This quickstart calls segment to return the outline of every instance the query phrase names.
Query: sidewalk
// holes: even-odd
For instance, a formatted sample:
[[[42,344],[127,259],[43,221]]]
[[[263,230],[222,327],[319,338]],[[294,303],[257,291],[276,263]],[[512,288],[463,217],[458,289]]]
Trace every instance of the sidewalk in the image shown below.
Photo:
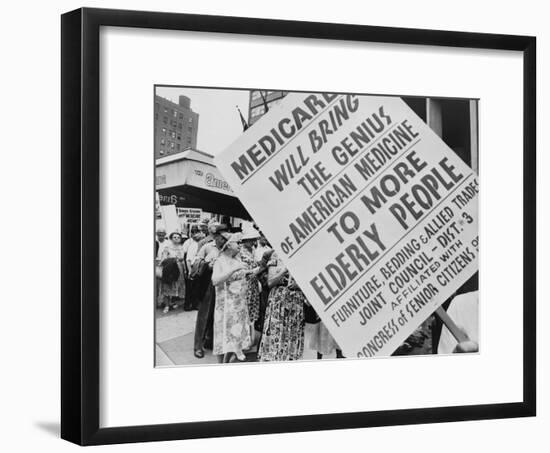
[[[195,323],[197,312],[196,310],[185,312],[180,305],[177,309],[164,314],[161,309],[156,309],[156,339],[155,354],[156,366],[162,367],[167,366],[216,364],[218,359],[213,355],[211,350],[204,349],[205,355],[202,359],[195,358],[194,353],[193,346]],[[303,360],[316,360],[316,352],[305,348],[304,353]],[[251,351],[247,353],[247,359],[250,363],[256,361],[256,346]],[[328,358],[335,358],[335,353],[325,357]],[[305,344],[308,345],[308,339],[306,335]]]

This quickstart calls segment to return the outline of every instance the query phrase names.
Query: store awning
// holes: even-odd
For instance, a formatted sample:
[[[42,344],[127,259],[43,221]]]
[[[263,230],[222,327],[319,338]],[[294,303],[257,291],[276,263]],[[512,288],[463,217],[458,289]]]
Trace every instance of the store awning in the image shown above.
[[[241,218],[247,220],[252,219],[248,213],[213,163],[213,159],[211,155],[195,150],[188,150],[177,154],[158,159],[156,163],[156,188],[159,194],[160,205],[174,204],[178,207],[200,208],[204,211]]]

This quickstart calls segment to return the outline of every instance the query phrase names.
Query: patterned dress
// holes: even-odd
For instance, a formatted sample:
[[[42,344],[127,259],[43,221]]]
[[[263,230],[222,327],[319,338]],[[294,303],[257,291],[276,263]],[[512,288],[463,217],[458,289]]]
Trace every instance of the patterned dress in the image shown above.
[[[183,245],[179,244],[175,244],[171,242],[163,248],[160,257],[161,262],[168,258],[178,258],[178,266],[180,273],[178,280],[174,282],[168,283],[161,282],[160,291],[160,296],[169,296],[184,299],[186,291],[185,276],[183,260],[184,256],[184,252]]]
[[[246,281],[242,271],[237,271],[226,281],[215,286],[216,296],[214,314],[214,327],[213,354],[220,355],[232,352],[239,353],[244,350],[250,348],[252,342],[250,328],[250,323],[248,315],[248,307],[245,299],[246,289]],[[232,265],[231,260],[234,260],[223,255],[216,260],[215,265],[227,269]]]
[[[250,322],[258,321],[260,309],[260,285],[256,275],[251,274],[246,277],[246,294],[245,298],[247,303]],[[245,268],[249,270],[256,268],[258,265],[255,260],[253,253],[242,247],[240,253],[241,261],[245,264]]]
[[[266,312],[262,337],[258,352],[258,360],[263,361],[287,361],[298,360],[302,358],[304,349],[304,305],[305,297],[301,290],[295,285],[288,274],[270,291]]]

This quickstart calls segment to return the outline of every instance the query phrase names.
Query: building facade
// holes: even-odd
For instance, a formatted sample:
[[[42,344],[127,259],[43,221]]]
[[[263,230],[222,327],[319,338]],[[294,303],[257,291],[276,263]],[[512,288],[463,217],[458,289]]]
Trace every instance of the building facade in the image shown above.
[[[178,153],[188,149],[196,149],[197,145],[197,137],[199,118],[198,113],[192,111],[190,98],[182,95],[179,96],[179,103],[175,103],[162,97],[155,95],[154,119],[155,146],[154,150],[156,159]]]

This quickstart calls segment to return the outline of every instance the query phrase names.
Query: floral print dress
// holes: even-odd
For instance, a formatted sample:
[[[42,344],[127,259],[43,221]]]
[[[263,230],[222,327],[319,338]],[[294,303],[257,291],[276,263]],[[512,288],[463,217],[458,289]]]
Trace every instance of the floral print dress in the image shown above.
[[[252,343],[250,328],[250,323],[248,313],[248,308],[245,296],[246,292],[246,281],[243,271],[235,271],[228,280],[215,286],[216,296],[214,314],[214,327],[213,354],[220,355],[232,352],[237,353],[250,348]],[[230,260],[221,255],[216,261],[216,266],[222,266],[228,268],[231,264]]]
[[[258,352],[259,361],[287,361],[298,360],[302,358],[304,349],[304,307],[305,297],[303,293],[288,274],[270,291],[265,317],[263,333]]]
[[[255,322],[259,319],[260,307],[260,285],[256,275],[251,274],[246,277],[246,293],[245,298],[247,303],[250,322]],[[245,265],[245,269],[251,270],[257,267],[258,265],[255,260],[253,253],[242,246],[240,253],[241,260]]]

